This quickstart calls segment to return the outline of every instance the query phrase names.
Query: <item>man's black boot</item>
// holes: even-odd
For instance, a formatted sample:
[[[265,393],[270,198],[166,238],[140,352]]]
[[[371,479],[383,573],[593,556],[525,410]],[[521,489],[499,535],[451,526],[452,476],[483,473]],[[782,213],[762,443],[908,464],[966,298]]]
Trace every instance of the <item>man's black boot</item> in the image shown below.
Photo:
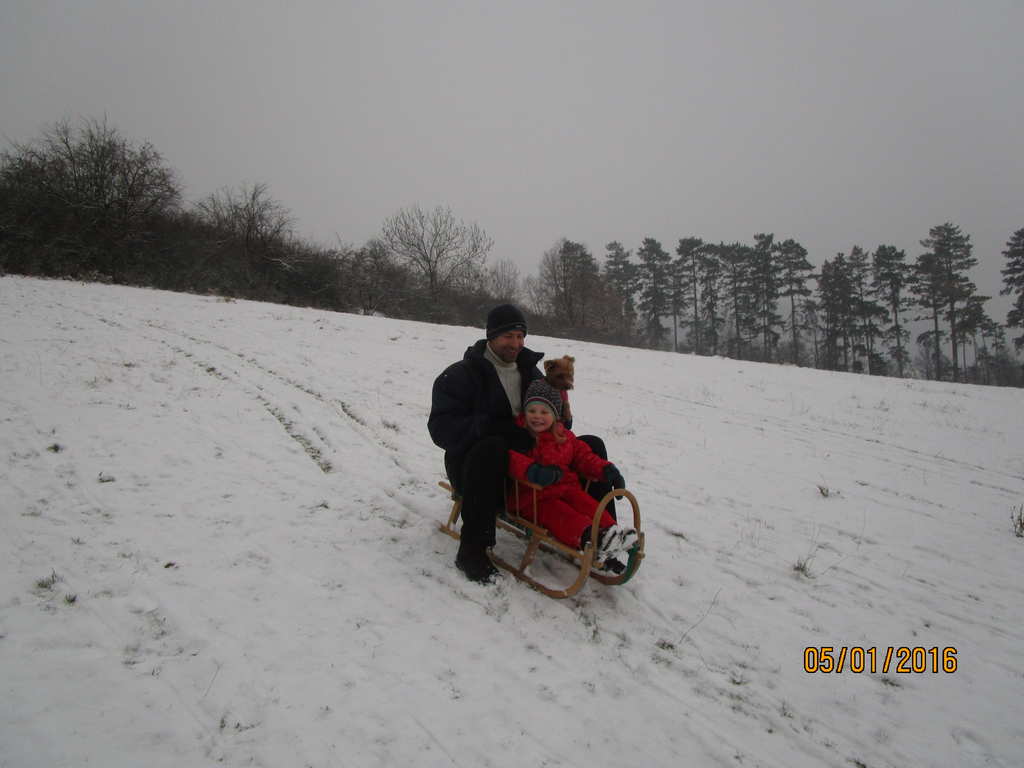
[[[469,538],[464,536],[460,541],[460,545],[455,561],[457,568],[463,572],[469,580],[482,583],[490,583],[497,572],[487,553],[485,544],[478,538]]]

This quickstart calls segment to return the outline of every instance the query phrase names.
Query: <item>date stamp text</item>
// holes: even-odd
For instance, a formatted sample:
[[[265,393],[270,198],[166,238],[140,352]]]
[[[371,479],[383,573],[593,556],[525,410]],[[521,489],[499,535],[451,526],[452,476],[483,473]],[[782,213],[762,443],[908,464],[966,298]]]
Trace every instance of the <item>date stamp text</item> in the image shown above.
[[[808,673],[888,673],[893,672],[898,674],[953,673],[957,672],[957,649],[953,647],[902,647],[812,646],[804,649],[804,671]]]

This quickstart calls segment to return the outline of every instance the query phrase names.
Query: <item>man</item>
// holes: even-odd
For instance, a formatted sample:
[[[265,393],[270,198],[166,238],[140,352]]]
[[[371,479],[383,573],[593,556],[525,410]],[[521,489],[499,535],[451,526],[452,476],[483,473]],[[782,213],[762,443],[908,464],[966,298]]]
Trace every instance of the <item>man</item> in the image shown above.
[[[462,360],[451,365],[434,381],[428,429],[434,443],[445,450],[445,468],[450,481],[462,500],[462,527],[456,565],[472,581],[489,582],[496,572],[486,550],[495,544],[495,517],[504,505],[504,481],[508,472],[508,450],[529,451],[534,441],[527,431],[515,424],[515,418],[522,409],[523,395],[530,382],[543,376],[537,366],[543,355],[525,347],[527,324],[523,313],[512,304],[494,307],[487,316],[486,337],[467,349]],[[606,458],[605,446],[598,437],[582,436],[599,456]],[[610,484],[592,483],[590,493],[599,499],[611,488]]]

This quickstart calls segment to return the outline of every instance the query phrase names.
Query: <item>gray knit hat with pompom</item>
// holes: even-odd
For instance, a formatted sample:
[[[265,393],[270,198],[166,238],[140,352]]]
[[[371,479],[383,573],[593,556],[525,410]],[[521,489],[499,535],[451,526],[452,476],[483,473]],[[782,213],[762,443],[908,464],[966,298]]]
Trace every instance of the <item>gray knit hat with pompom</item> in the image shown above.
[[[560,392],[543,379],[536,379],[530,383],[526,391],[523,402],[523,411],[532,402],[541,402],[553,411],[557,421],[562,419],[562,397]]]

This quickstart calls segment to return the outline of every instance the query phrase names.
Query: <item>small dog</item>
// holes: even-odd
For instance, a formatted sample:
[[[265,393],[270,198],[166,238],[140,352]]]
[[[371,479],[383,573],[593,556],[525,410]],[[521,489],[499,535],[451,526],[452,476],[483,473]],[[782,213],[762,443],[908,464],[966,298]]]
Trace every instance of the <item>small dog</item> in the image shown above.
[[[562,421],[571,429],[572,418],[567,391],[574,388],[574,357],[567,355],[560,358],[544,360],[545,379],[551,385],[561,391],[563,400]]]

